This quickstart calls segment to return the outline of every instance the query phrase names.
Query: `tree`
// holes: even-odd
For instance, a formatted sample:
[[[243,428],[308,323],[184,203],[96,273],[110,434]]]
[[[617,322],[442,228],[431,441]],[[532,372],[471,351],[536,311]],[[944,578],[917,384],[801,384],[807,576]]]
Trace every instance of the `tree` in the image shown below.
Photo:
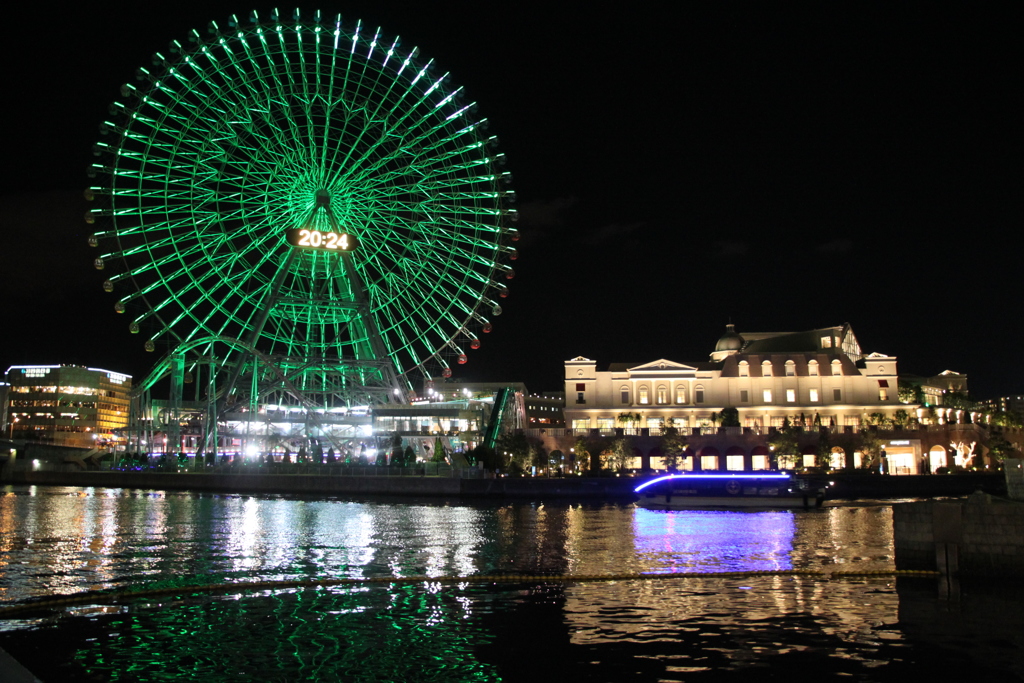
[[[942,407],[968,411],[975,409],[975,402],[969,399],[967,393],[951,390],[947,390],[943,392]]]
[[[486,445],[480,444],[474,448],[471,454],[474,462],[479,466],[488,470],[496,470],[502,466],[501,460],[494,449],[487,447]]]
[[[390,442],[390,463],[394,466],[403,466],[403,459],[402,438],[400,434],[396,433],[392,435]]]
[[[788,422],[786,417],[781,428],[777,430],[768,437],[767,441],[772,450],[773,467],[779,469],[791,469],[795,466],[800,454],[797,432]]]
[[[816,450],[814,467],[826,467],[830,465],[831,457],[831,434],[827,431],[819,431],[818,444]]]
[[[1001,427],[1012,427],[1021,428],[1023,425],[1020,416],[1016,413],[999,410],[989,414],[989,420],[990,424]]]
[[[537,468],[537,470],[542,470],[548,467],[548,455],[542,443],[530,443],[530,461],[533,467]]]
[[[666,426],[662,438],[661,450],[663,454],[662,463],[670,472],[678,470],[679,465],[679,461],[688,446],[688,441],[686,437],[680,433],[679,429],[675,427],[673,418],[669,418],[666,422]]]
[[[893,415],[892,421],[895,427],[899,429],[903,429],[907,427],[909,423],[909,415],[907,411],[903,409],[897,409]]]
[[[988,444],[989,456],[997,462],[1001,462],[1007,458],[1015,458],[1020,457],[1020,454],[1013,444],[1000,435],[991,437]]]
[[[529,439],[522,432],[510,433],[501,434],[497,442],[497,450],[503,463],[503,467],[507,467],[510,473],[517,474],[522,474],[528,466],[532,464],[534,449]]]
[[[559,470],[564,472],[564,455],[562,451],[558,449],[553,449],[548,455],[548,467],[553,470]]]
[[[738,409],[734,407],[725,407],[718,414],[718,419],[721,427],[739,427],[740,425]]]
[[[414,466],[416,463],[416,455],[412,445],[407,445],[403,453],[403,460],[402,464],[406,467]]]
[[[860,450],[862,455],[867,457],[862,461],[862,467],[866,469],[873,469],[878,468],[881,462],[882,443],[874,432],[863,430],[860,432],[861,440],[861,445]]]
[[[443,463],[447,462],[447,455],[446,450],[439,436],[435,440],[432,462]]]
[[[576,469],[580,472],[588,472],[591,468],[591,457],[588,449],[586,440],[581,437],[577,437],[573,449],[575,464]],[[600,469],[599,466],[595,469]]]
[[[634,413],[626,412],[619,414],[616,421],[634,429],[638,429],[643,416],[638,413]]]
[[[909,404],[924,405],[925,401],[923,390],[921,386],[900,380],[898,384],[898,399],[900,403]]]
[[[627,468],[630,459],[633,455],[633,450],[628,438],[617,438],[610,443],[608,448],[602,453],[611,469],[621,472]]]

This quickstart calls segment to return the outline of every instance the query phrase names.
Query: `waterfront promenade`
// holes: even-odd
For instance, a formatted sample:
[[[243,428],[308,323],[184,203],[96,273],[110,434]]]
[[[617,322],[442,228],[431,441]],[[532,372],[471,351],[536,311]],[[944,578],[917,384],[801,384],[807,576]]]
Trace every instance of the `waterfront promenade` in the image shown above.
[[[119,488],[337,495],[384,495],[462,497],[506,497],[540,499],[553,497],[628,500],[634,498],[633,489],[644,477],[623,476],[517,477],[487,477],[478,469],[435,468],[433,476],[415,468],[311,466],[295,465],[286,469],[193,472],[127,471],[35,471],[30,469],[6,470],[1,483]],[[998,495],[1005,493],[1005,479],[1001,473],[887,476],[873,474],[837,472],[827,475],[833,483],[826,497],[836,499],[965,496],[979,490]]]

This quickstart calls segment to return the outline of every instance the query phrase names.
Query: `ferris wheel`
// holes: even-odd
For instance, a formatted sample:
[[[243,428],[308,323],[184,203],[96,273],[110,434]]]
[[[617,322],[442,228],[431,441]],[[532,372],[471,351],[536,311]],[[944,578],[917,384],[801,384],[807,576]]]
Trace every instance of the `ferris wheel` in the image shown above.
[[[116,296],[114,306],[148,350],[169,353],[186,348],[209,355],[224,340],[232,341],[236,380],[249,354],[252,366],[274,367],[263,376],[298,389],[325,385],[327,369],[356,368],[334,384],[377,383],[404,395],[414,374],[451,376],[450,362],[464,363],[500,311],[515,257],[514,196],[496,139],[465,94],[433,62],[362,24],[296,13],[214,23],[153,56],[153,66],[137,69],[135,82],[122,86],[122,100],[112,105],[88,173],[97,180],[85,195],[96,204],[85,217],[98,228],[89,243],[101,249],[94,266],[109,273],[102,287]]]

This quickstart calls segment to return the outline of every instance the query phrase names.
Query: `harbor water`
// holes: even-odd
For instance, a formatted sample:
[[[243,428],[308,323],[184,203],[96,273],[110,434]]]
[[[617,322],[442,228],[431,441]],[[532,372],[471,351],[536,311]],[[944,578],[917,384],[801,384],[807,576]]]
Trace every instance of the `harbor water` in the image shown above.
[[[923,676],[1024,681],[1024,593],[1014,581],[963,584],[958,599],[940,598],[937,579],[893,577],[892,506],[882,502],[838,503],[810,511],[651,511],[620,503],[311,498],[65,487],[0,487],[0,646],[44,681],[301,681],[590,681],[813,680],[900,681]],[[68,605],[48,603],[58,596],[76,596]],[[819,570],[814,576],[784,573],[794,569]],[[6,608],[41,602],[22,612]],[[380,579],[346,584],[335,579]],[[855,570],[876,575],[840,577]],[[593,581],[610,573],[625,578]]]

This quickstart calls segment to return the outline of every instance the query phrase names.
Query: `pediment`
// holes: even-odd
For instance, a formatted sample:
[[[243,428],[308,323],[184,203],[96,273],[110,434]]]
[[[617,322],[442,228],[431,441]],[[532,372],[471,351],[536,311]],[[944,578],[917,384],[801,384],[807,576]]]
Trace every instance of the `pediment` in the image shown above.
[[[691,374],[697,371],[695,367],[665,359],[660,359],[651,362],[629,368],[628,372],[632,374],[639,373]]]

